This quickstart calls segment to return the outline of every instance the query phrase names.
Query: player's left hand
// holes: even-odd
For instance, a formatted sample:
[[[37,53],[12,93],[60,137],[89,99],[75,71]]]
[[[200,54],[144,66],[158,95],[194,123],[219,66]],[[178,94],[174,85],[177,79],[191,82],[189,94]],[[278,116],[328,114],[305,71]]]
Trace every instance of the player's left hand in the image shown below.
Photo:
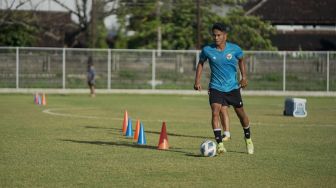
[[[239,83],[240,87],[242,88],[246,88],[248,84],[248,82],[246,78],[242,78]]]

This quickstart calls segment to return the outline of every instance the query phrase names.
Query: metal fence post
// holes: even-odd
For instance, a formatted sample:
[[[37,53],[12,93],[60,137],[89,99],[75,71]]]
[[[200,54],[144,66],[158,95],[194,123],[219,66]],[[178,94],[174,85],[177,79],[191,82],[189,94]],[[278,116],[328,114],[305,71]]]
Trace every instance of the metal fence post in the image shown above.
[[[66,79],[65,74],[66,74],[65,70],[66,66],[65,67],[66,60],[65,62],[66,55],[66,51],[64,47],[63,49],[62,64],[62,74],[63,72],[62,77],[62,86],[64,90],[65,88],[65,77]]]
[[[329,79],[330,73],[330,69],[329,71],[330,67],[330,62],[329,57],[330,59],[329,52],[328,50],[327,53],[327,92],[329,92],[329,81],[330,77]]]
[[[155,75],[156,74],[155,70],[156,72],[155,67],[156,61],[155,54],[155,50],[153,50],[152,53],[152,89],[155,90],[155,82],[156,84],[155,78],[156,80]]]
[[[283,62],[283,91],[286,91],[286,51],[282,52],[284,53]]]
[[[111,87],[111,49],[108,49],[108,61],[107,64],[108,62],[107,70],[108,68],[107,77],[107,87],[110,91]]]
[[[19,87],[19,47],[17,47],[16,50],[16,89],[20,88]]]

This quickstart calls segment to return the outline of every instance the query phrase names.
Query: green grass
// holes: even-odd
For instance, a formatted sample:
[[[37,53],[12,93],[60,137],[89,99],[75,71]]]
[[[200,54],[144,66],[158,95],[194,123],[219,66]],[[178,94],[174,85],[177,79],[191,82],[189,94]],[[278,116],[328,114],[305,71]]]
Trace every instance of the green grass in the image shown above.
[[[242,130],[232,108],[230,111],[232,140],[225,145],[229,152],[214,158],[199,157],[199,144],[206,139],[213,139],[213,133],[210,127],[210,112],[207,96],[151,95],[128,95],[124,94],[102,95],[92,98],[87,95],[47,95],[47,107],[33,105],[33,95],[4,94],[0,96],[0,187],[220,187],[334,187],[336,183],[336,165],[335,161],[336,151],[336,98],[328,97],[307,97],[308,116],[304,118],[282,117],[284,97],[244,97],[245,107],[251,121],[252,135],[255,147],[255,155],[246,155]],[[123,113],[126,108],[135,128],[135,121],[138,117],[144,123],[147,146],[141,146],[121,135]],[[156,150],[163,119],[167,122],[167,127],[170,149],[166,151]],[[55,114],[54,115],[43,113],[44,109]]]

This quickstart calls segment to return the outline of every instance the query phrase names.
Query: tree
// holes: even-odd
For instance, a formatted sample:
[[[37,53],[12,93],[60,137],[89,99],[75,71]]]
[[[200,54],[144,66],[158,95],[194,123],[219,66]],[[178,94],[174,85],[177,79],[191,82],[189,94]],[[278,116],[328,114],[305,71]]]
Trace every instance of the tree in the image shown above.
[[[162,40],[161,44],[164,49],[187,49],[194,48],[196,36],[195,32],[196,26],[196,8],[194,0],[163,0],[159,1],[141,0],[127,1],[129,0],[121,0],[117,13],[120,25],[119,34],[127,37],[127,48],[150,48],[152,49],[157,47],[157,37],[158,27],[161,27]],[[208,13],[205,20],[214,20],[219,17],[214,13],[207,10],[211,3],[203,7],[202,10]],[[134,33],[134,35],[129,35],[130,31]]]
[[[228,14],[223,20],[224,23],[228,25],[230,29],[229,32],[229,40],[233,41],[239,45],[244,49],[249,50],[276,50],[276,48],[272,46],[272,43],[270,39],[271,35],[275,34],[276,32],[275,28],[268,22],[264,22],[259,18],[255,16],[244,16],[244,12],[241,8],[237,8],[231,10]]]
[[[21,1],[15,5],[13,0],[10,4],[6,0],[3,5],[6,5],[5,9],[0,12],[0,45],[7,46],[31,46],[36,40],[36,34],[38,30],[34,25],[36,24],[36,20],[34,19],[33,12],[14,12],[22,6],[31,2],[29,0]]]
[[[61,6],[76,17],[78,21],[76,28],[68,32],[68,36],[66,42],[70,47],[74,47],[78,46],[83,47],[89,47],[96,48],[107,47],[106,40],[107,34],[107,30],[104,25],[104,18],[109,15],[114,14],[117,7],[118,0],[75,0],[75,9],[71,8],[59,0],[52,0]]]
[[[77,18],[78,22],[62,23],[62,20],[54,18],[55,13],[47,19],[51,23],[55,23],[59,26],[62,25],[62,30],[55,30],[52,25],[45,22],[41,23],[41,15],[37,9],[40,4],[48,0],[41,0],[37,1],[29,0],[21,0],[17,1],[9,0],[2,0],[4,6],[7,6],[4,11],[0,11],[0,45],[19,46],[33,46],[46,35],[57,41],[64,44],[69,47],[107,47],[106,40],[107,34],[107,30],[104,24],[104,18],[108,15],[113,14],[116,9],[117,0],[77,0],[73,1],[75,4],[74,8],[69,6],[62,0],[51,0],[65,9],[68,13],[73,15]],[[32,9],[23,11],[17,9],[28,4]],[[64,12],[59,17],[66,15]],[[45,14],[43,18],[45,18],[47,14]]]
[[[201,40],[201,43],[210,42],[211,38],[210,31],[211,25],[215,22],[223,22],[233,27],[229,34],[231,39],[241,45],[245,49],[261,49],[265,50],[274,49],[271,44],[269,37],[274,31],[271,25],[262,21],[258,17],[244,16],[242,9],[234,8],[230,11],[226,17],[218,14],[218,12],[214,11],[214,7],[220,8],[227,4],[234,7],[238,4],[244,3],[246,0],[209,0],[205,1],[201,0],[162,0],[158,1],[142,0],[120,0],[120,5],[117,11],[118,18],[120,23],[119,36],[123,36],[127,48],[146,48],[153,49],[157,48],[157,29],[160,25],[162,33],[162,39],[161,43],[163,49],[192,49],[196,47],[198,36]],[[160,9],[159,15],[157,12],[158,6],[165,7]],[[199,12],[201,20],[196,19]],[[200,3],[198,7],[196,3]],[[243,43],[241,39],[245,39]]]
[[[76,0],[75,3],[75,8],[74,10],[59,0],[53,0],[54,2],[58,4],[69,12],[74,15],[78,18],[78,22],[77,27],[69,31],[67,31],[65,42],[68,47],[87,47],[89,46],[88,42],[89,36],[89,14],[88,10],[89,6],[88,0]]]

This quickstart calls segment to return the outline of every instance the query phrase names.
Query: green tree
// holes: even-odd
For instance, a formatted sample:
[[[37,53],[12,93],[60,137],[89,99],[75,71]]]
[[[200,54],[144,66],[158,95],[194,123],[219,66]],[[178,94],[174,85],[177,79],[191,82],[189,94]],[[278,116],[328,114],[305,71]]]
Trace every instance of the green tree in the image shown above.
[[[157,27],[161,27],[162,40],[161,44],[163,49],[190,49],[195,48],[197,39],[197,18],[196,20],[197,11],[200,11],[201,17],[201,34],[202,43],[211,42],[211,32],[210,34],[211,25],[215,22],[223,22],[232,27],[229,35],[230,40],[239,44],[245,49],[252,50],[272,50],[274,49],[269,38],[275,31],[270,24],[263,21],[256,17],[250,16],[244,16],[244,10],[237,8],[232,8],[226,16],[220,15],[221,9],[216,12],[213,7],[221,7],[228,5],[234,7],[238,4],[246,2],[243,0],[240,1],[236,0],[213,0],[203,1],[199,0],[200,5],[198,10],[196,0],[163,0],[159,1],[145,0],[135,0],[131,1],[125,0],[121,0],[117,13],[120,25],[118,36],[123,36],[123,41],[127,48],[142,48],[153,49],[157,48]]]
[[[36,40],[35,34],[37,30],[33,27],[24,25],[16,24],[12,24],[8,25],[6,24],[1,27],[0,28],[0,45],[7,46],[32,46]]]
[[[196,37],[195,28],[196,30],[196,5],[194,0],[162,0],[160,1],[144,0],[133,1],[121,0],[119,9],[117,11],[119,22],[121,26],[119,30],[119,36],[122,35],[127,38],[127,48],[148,48],[152,49],[157,47],[157,29],[160,25],[162,34],[162,49],[187,49],[194,48]],[[203,21],[213,21],[220,17],[216,14],[208,10],[211,4],[212,3],[202,6],[202,12],[204,12],[204,17]],[[133,35],[129,36],[130,31],[134,33]],[[218,1],[212,1],[215,2],[218,4]]]
[[[14,3],[8,4],[10,3],[5,3],[5,5],[9,5],[4,9],[0,11],[0,45],[5,46],[29,46],[33,45],[36,40],[37,40],[36,35],[38,31],[38,27],[35,27],[36,23],[34,16],[33,11],[30,12],[26,11],[17,11],[20,7],[30,2],[28,1],[23,1],[14,6]]]
[[[104,24],[104,18],[109,15],[115,13],[117,2],[119,0],[78,0],[74,1],[75,5],[74,9],[70,8],[64,1],[60,0],[52,0],[56,3],[65,9],[73,15],[77,17],[78,23],[76,23],[76,28],[72,31],[71,36],[66,42],[69,47],[74,46],[77,42],[81,43],[81,46],[85,47],[98,48],[106,48],[107,46],[106,40],[107,34],[107,30]]]
[[[272,44],[270,37],[275,34],[276,30],[269,22],[264,22],[259,18],[255,16],[244,16],[244,11],[239,8],[235,9],[232,9],[228,14],[223,20],[223,24],[224,23],[228,25],[230,29],[228,35],[228,40],[236,43],[246,50],[277,50]]]

